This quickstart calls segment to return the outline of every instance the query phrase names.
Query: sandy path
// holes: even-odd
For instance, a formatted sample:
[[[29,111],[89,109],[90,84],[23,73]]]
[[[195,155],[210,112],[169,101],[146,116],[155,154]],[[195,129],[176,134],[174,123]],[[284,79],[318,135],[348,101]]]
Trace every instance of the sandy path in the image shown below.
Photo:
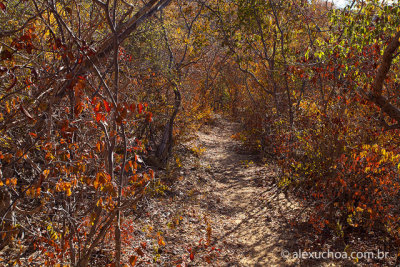
[[[282,249],[292,247],[293,239],[288,222],[295,212],[296,207],[287,200],[284,195],[278,193],[273,181],[276,174],[272,166],[259,164],[253,155],[239,153],[239,144],[230,137],[240,125],[219,118],[210,129],[198,133],[198,143],[206,149],[201,158],[201,168],[206,171],[197,173],[197,179],[205,182],[200,191],[200,195],[203,196],[202,208],[207,208],[210,216],[220,224],[215,232],[220,236],[215,236],[215,243],[222,241],[226,249],[225,254],[227,266],[282,266],[288,264],[280,255]]]

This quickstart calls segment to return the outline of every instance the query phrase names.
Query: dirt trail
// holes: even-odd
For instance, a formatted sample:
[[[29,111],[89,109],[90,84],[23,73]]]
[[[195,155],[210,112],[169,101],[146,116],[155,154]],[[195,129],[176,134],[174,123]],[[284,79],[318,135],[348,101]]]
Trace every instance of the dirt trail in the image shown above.
[[[205,204],[216,221],[220,220],[223,224],[219,238],[224,241],[226,249],[231,252],[227,256],[227,265],[235,264],[241,266],[261,266],[284,265],[284,260],[280,255],[282,249],[289,244],[284,244],[286,238],[282,236],[288,229],[289,214],[293,214],[294,207],[285,199],[284,194],[278,194],[273,182],[276,174],[272,166],[268,166],[257,164],[257,159],[252,155],[240,153],[238,143],[230,137],[238,129],[238,125],[219,118],[216,126],[205,132],[198,132],[199,142],[206,150],[201,158],[201,165],[207,169],[206,173],[201,173],[199,178],[207,181],[201,192],[208,199]]]
[[[293,248],[296,238],[290,230],[289,222],[295,213],[298,207],[287,200],[283,193],[279,193],[273,179],[276,175],[273,165],[258,163],[256,156],[241,152],[239,143],[230,137],[237,132],[239,125],[217,117],[212,127],[198,133],[198,144],[205,149],[200,158],[200,167],[198,172],[190,173],[203,184],[199,189],[200,205],[212,219],[213,223],[215,243],[221,243],[225,252],[225,260],[226,266],[283,266],[291,263],[281,256],[281,250]]]

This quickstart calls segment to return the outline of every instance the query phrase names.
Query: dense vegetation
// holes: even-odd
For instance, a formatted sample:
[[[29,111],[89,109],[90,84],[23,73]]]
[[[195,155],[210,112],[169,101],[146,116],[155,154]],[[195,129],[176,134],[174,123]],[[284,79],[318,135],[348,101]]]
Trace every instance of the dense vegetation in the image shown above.
[[[317,231],[329,230],[342,237],[354,228],[374,231],[398,244],[400,240],[400,152],[399,148],[400,111],[399,84],[400,8],[397,3],[387,4],[379,0],[354,1],[345,9],[337,9],[325,2],[297,0],[182,1],[178,0],[119,1],[81,0],[0,1],[0,154],[1,164],[0,183],[1,249],[17,244],[24,245],[19,255],[11,254],[5,261],[18,263],[20,256],[29,257],[31,251],[41,250],[43,258],[34,258],[37,264],[67,263],[76,266],[87,266],[96,247],[111,247],[115,254],[114,266],[122,264],[122,256],[129,247],[123,239],[133,233],[120,222],[145,197],[163,188],[162,174],[181,164],[173,148],[183,141],[216,111],[243,123],[243,130],[234,135],[251,150],[276,161],[281,171],[277,185],[295,195],[312,210],[308,219]],[[157,235],[159,245],[163,245],[162,235]],[[132,265],[137,261],[136,257],[129,260]]]

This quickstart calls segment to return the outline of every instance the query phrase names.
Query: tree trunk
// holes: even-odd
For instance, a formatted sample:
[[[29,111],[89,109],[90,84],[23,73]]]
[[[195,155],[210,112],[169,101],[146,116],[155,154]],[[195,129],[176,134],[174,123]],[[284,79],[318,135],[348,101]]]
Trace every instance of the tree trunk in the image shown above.
[[[179,89],[176,87],[174,91],[175,95],[175,101],[174,110],[171,116],[169,121],[166,125],[162,136],[161,141],[157,148],[156,152],[156,156],[157,160],[161,166],[159,167],[164,167],[166,164],[170,155],[173,143],[173,127],[174,121],[179,110],[179,108],[181,104],[181,95]]]

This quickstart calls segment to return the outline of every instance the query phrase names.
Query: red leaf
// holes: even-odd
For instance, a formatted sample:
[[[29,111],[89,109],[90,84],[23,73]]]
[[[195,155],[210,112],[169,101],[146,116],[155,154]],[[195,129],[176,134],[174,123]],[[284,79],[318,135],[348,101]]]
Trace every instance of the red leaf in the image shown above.
[[[194,259],[194,255],[193,252],[191,252],[190,257],[190,258],[193,262]]]
[[[139,115],[141,112],[142,114],[143,107],[144,106],[140,103],[137,105]]]
[[[92,101],[91,99],[91,104],[94,105],[95,105],[97,101],[97,97],[93,97]]]
[[[102,115],[99,113],[97,113],[96,116],[96,121],[98,122],[102,119]]]
[[[129,264],[130,262],[131,266],[135,266],[136,262],[138,257],[136,256],[131,256],[129,259]]]
[[[111,110],[109,103],[107,101],[103,100],[104,105],[107,112],[110,112]]]
[[[3,2],[0,2],[0,9],[4,10],[2,11],[6,10],[6,7]]]
[[[152,120],[152,115],[154,115],[150,112],[148,112],[146,116],[146,120],[149,122],[153,121]]]
[[[98,104],[95,106],[94,110],[96,113],[100,111],[100,106],[101,108],[100,103],[96,103]]]
[[[136,108],[136,105],[135,104],[131,104],[129,108],[129,109],[131,112],[135,112]]]
[[[76,105],[75,108],[74,112],[77,117],[81,112],[82,112],[84,108],[83,103],[79,101]]]
[[[98,143],[97,141],[96,147],[99,153],[100,152],[102,151],[101,146],[102,148],[100,140]]]
[[[125,168],[124,168],[126,172],[128,172],[130,167],[131,165],[132,167],[132,163],[130,160],[126,165],[125,163]]]
[[[166,245],[164,241],[162,236],[159,234],[158,235],[158,242],[159,246],[165,246]]]

